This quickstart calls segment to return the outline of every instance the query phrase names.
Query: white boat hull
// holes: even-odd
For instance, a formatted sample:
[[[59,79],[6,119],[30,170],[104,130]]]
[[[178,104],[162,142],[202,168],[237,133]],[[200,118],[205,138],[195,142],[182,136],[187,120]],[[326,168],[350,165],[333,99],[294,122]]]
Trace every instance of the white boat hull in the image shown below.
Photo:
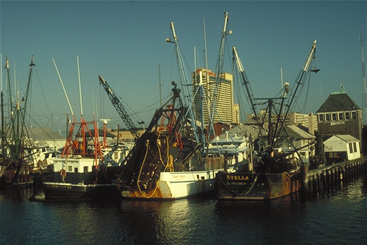
[[[156,199],[177,199],[186,198],[192,196],[209,192],[214,191],[214,184],[215,174],[220,170],[210,170],[206,171],[196,171],[174,172],[164,172],[160,173],[160,179],[157,184],[156,188],[148,193],[140,190],[128,189],[122,189],[121,193],[124,198],[140,198],[147,199],[151,198]]]

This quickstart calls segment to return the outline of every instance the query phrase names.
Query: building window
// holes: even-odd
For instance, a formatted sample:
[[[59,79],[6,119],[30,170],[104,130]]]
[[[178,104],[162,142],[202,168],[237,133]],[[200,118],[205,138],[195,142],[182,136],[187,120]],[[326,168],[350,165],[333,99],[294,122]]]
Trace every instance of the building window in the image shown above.
[[[324,121],[324,114],[320,114],[319,117],[319,121]]]
[[[326,114],[326,121],[330,121],[330,114]]]
[[[335,121],[337,120],[337,114],[336,113],[332,113],[332,120]]]
[[[345,119],[348,120],[350,119],[350,114],[351,113],[347,112],[345,114]]]
[[[68,166],[68,172],[72,172],[72,166]]]
[[[84,172],[88,172],[88,166],[84,166]]]
[[[349,149],[350,153],[353,153],[353,144],[351,143],[349,143]]]
[[[354,151],[355,152],[357,152],[357,149],[356,142],[353,143]]]
[[[357,119],[357,116],[355,111],[353,111],[352,114],[352,118],[353,120]]]
[[[339,113],[339,120],[344,120],[344,114],[343,113]]]

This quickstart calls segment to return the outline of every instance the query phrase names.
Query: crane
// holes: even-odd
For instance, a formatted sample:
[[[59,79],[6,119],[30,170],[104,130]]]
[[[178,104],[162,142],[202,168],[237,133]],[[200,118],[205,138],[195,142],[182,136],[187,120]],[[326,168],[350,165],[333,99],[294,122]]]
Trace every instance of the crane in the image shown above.
[[[99,78],[101,84],[104,88],[107,93],[112,104],[115,108],[118,113],[133,136],[134,136],[135,140],[140,137],[137,127],[134,124],[126,110],[121,102],[114,92],[110,87],[105,79],[100,75]]]

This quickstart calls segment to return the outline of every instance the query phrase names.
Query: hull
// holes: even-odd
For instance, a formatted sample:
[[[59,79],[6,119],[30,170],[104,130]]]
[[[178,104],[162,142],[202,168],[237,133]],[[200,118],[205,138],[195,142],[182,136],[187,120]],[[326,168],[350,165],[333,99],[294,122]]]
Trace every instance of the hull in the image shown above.
[[[42,182],[43,190],[46,200],[86,200],[90,199],[101,200],[108,200],[120,198],[120,194],[116,186],[113,182],[118,166],[104,167],[106,166],[99,166],[98,171],[95,168],[94,159],[86,158],[80,158],[76,159],[56,159],[55,162],[51,168],[51,173]]]
[[[300,177],[300,173],[289,174],[288,172],[276,173],[258,173],[258,174],[243,172],[230,173],[218,172],[215,181],[215,188],[216,194],[219,199],[238,200],[270,200],[286,196],[299,191],[301,187]]]
[[[207,171],[196,171],[174,172],[164,172],[160,173],[160,179],[155,189],[147,193],[136,188],[128,187],[121,187],[121,193],[123,198],[136,199],[178,199],[185,198],[196,195],[214,191],[214,181],[215,175],[217,171],[213,170]]]
[[[61,183],[51,182],[43,182],[43,190],[46,199],[51,200],[109,200],[118,198],[120,196],[116,185],[112,184],[91,184],[89,185],[79,184]]]
[[[28,168],[25,169],[27,170],[21,170],[19,174],[18,172],[18,168],[14,168],[16,167],[12,168],[7,168],[3,171],[2,175],[0,175],[0,183],[9,184],[32,184],[34,175],[32,172],[32,169]],[[2,168],[5,168],[5,167],[2,166]]]

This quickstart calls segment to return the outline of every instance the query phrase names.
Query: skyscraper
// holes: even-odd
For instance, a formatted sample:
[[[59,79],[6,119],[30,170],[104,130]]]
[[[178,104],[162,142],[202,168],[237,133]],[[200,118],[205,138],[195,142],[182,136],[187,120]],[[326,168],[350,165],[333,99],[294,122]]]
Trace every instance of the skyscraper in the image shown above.
[[[238,115],[234,114],[237,108],[234,103],[233,88],[233,75],[228,73],[223,73],[219,75],[219,79],[217,79],[217,74],[208,69],[202,68],[198,68],[193,74],[193,87],[194,109],[197,121],[204,121],[205,126],[209,124],[211,118],[213,119],[213,123],[219,122],[227,124],[238,123]]]

